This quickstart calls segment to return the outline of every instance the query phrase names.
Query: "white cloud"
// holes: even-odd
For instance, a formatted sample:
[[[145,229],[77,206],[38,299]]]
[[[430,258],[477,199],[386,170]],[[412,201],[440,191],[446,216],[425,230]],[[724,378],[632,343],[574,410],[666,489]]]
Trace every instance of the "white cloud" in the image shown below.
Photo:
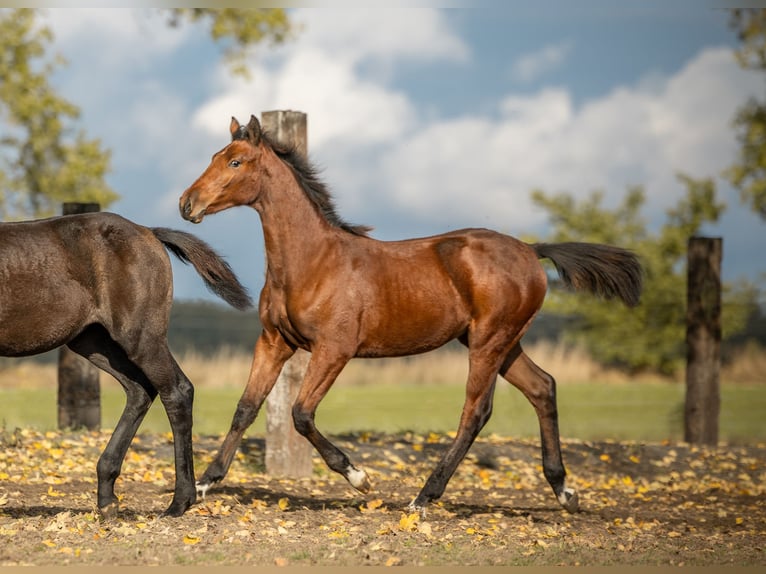
[[[193,26],[187,25],[171,29],[167,24],[167,16],[161,9],[139,10],[124,8],[88,8],[76,9],[54,8],[40,12],[54,33],[56,41],[66,45],[71,57],[83,57],[97,67],[119,66],[122,70],[126,67],[147,67],[153,64],[151,57],[161,53],[169,54],[185,41],[193,31]]]
[[[562,65],[571,51],[571,46],[569,42],[563,42],[552,44],[544,47],[538,51],[522,55],[513,64],[511,71],[513,78],[522,83],[530,83],[539,79]]]
[[[529,190],[540,187],[548,192],[565,192],[583,196],[598,188],[607,192],[607,202],[618,202],[629,185],[644,184],[653,211],[660,214],[684,193],[675,176],[680,170],[696,177],[714,177],[733,160],[736,144],[730,125],[733,112],[746,98],[762,89],[760,76],[739,70],[728,48],[704,50],[677,74],[660,82],[619,88],[574,110],[569,94],[563,89],[545,89],[531,96],[510,95],[500,103],[497,117],[467,117],[433,123],[390,147],[380,160],[381,170],[370,177],[388,187],[387,197],[398,204],[399,212],[416,213],[425,220],[443,220],[445,227],[481,224],[522,234],[541,222],[542,214],[534,210],[529,201]]]
[[[193,121],[195,125],[217,136],[221,135],[228,124],[228,118],[233,115],[244,121],[252,114],[258,116],[261,111],[276,109],[293,109],[308,113],[312,153],[334,140],[349,145],[393,140],[400,135],[401,126],[411,122],[414,115],[411,104],[404,95],[358,77],[348,66],[320,51],[297,51],[276,72],[260,66],[253,71],[254,80],[247,82],[240,79],[222,78],[223,92],[203,105],[194,115]]]
[[[469,58],[470,50],[460,37],[456,36],[446,23],[443,11],[427,8],[395,8],[380,10],[345,8],[341,10],[330,10],[324,8],[296,10],[293,14],[297,25],[302,27],[298,43],[287,46],[288,50],[320,49],[334,59],[357,63],[366,59],[384,61],[399,60],[403,58],[420,61],[446,60],[451,61],[465,61]]]
[[[394,141],[416,121],[413,105],[405,95],[386,86],[385,69],[397,60],[418,61],[446,60],[463,62],[469,55],[468,47],[447,25],[442,12],[434,9],[394,9],[382,11],[356,10],[301,9],[291,14],[300,32],[295,39],[256,61],[250,81],[234,78],[226,71],[217,76],[218,95],[200,107],[194,117],[194,125],[220,136],[230,115],[246,118],[263,110],[278,109],[296,109],[307,113],[312,154],[330,144],[345,146],[370,145]],[[371,63],[381,74],[360,71],[361,63]]]

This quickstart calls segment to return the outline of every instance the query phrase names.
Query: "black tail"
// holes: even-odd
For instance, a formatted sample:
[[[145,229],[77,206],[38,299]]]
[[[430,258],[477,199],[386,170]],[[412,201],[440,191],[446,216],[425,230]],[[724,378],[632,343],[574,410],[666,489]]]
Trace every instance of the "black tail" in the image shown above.
[[[552,261],[565,285],[576,290],[584,290],[606,298],[618,297],[627,305],[632,307],[638,304],[642,288],[642,270],[637,256],[629,250],[600,244],[573,242],[563,243],[539,243],[530,245],[540,258],[547,258]]]
[[[210,246],[200,239],[189,233],[166,228],[150,228],[155,236],[176,256],[185,263],[191,263],[211,291],[239,310],[244,310],[252,306],[252,301],[246,289],[239,281],[231,268]]]

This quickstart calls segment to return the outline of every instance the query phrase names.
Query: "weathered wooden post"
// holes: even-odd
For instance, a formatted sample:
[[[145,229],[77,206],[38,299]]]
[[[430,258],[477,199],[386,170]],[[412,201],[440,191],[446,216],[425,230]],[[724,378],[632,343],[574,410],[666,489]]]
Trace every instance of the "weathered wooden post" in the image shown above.
[[[691,237],[688,244],[687,328],[686,342],[687,346],[686,393],[685,406],[685,440],[690,443],[716,445],[718,441],[718,429],[720,405],[720,370],[721,314],[721,276],[722,238]]]
[[[299,351],[286,363],[278,380],[266,401],[266,441],[265,464],[267,473],[274,476],[299,477],[310,476],[312,471],[312,458],[313,448],[308,441],[294,430],[292,415],[292,406],[297,396],[310,356],[309,352]],[[305,156],[307,152],[307,118],[305,113],[293,111],[270,111],[262,113],[262,127],[279,143],[294,147]]]
[[[58,429],[85,427],[90,430],[99,430],[101,425],[101,416],[99,370],[84,358],[72,351],[67,347],[60,347],[58,361]],[[62,211],[63,215],[92,212],[97,212],[101,209],[99,203],[64,203]]]

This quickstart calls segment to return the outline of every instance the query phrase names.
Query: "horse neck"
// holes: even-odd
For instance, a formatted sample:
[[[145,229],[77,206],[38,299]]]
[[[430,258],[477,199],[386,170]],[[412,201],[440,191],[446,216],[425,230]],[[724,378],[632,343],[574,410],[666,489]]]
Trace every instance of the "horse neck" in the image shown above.
[[[321,238],[331,236],[334,230],[319,213],[301,187],[292,168],[269,150],[264,159],[267,163],[264,167],[265,179],[262,190],[254,207],[259,213],[262,223],[267,261],[267,272],[282,284],[294,283],[298,278],[306,276],[305,270],[317,262],[316,253],[320,246],[328,244]]]

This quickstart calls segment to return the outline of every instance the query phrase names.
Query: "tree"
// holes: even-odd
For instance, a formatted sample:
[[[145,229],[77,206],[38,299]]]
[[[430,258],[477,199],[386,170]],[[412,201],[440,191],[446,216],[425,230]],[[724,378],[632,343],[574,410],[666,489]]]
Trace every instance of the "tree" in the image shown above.
[[[0,141],[0,218],[52,215],[63,201],[97,202],[105,207],[118,197],[103,180],[109,169],[110,155],[97,139],[88,139],[83,130],[75,130],[71,123],[79,118],[79,109],[56,93],[46,78],[63,62],[60,58],[52,59],[46,57],[46,45],[53,39],[50,30],[37,24],[34,9],[17,9],[0,11],[0,120],[5,125],[4,134]]]
[[[645,201],[645,191],[640,187],[630,188],[619,206],[611,211],[602,207],[603,192],[596,192],[579,204],[567,194],[549,196],[539,190],[533,191],[532,200],[549,212],[554,228],[553,236],[546,241],[586,241],[613,244],[634,250],[640,257],[644,272],[644,288],[640,306],[630,309],[616,303],[599,301],[591,297],[553,289],[543,309],[556,314],[575,314],[576,320],[565,332],[565,340],[583,345],[596,360],[636,371],[645,369],[671,375],[682,365],[685,355],[686,276],[685,267],[688,237],[698,233],[704,223],[715,222],[725,207],[716,200],[714,183],[711,179],[695,180],[682,174],[678,178],[688,191],[677,206],[667,212],[667,221],[656,234],[650,234],[639,212]],[[744,284],[725,287],[724,314],[724,337],[743,328],[747,317],[754,307],[756,289]]]
[[[737,112],[733,125],[738,129],[740,148],[738,161],[726,170],[725,176],[739,190],[742,201],[747,204],[764,219],[766,219],[766,101],[752,98]],[[740,65],[746,69],[766,71],[766,10],[758,9],[742,10],[732,10],[732,25],[736,30],[743,45],[735,54]]]
[[[216,41],[229,43],[224,54],[234,74],[249,76],[247,64],[248,48],[266,41],[276,44],[283,42],[290,36],[292,29],[285,10],[278,8],[266,8],[245,10],[230,8],[219,9],[203,8],[175,8],[170,10],[170,26],[179,26],[184,19],[192,22],[209,21],[211,38]]]
[[[110,153],[98,139],[88,138],[83,130],[76,129],[75,125],[80,115],[79,108],[56,93],[48,79],[64,61],[61,57],[49,57],[46,51],[53,38],[51,29],[41,26],[33,9],[0,10],[0,122],[3,126],[3,134],[0,140],[0,219],[54,215],[63,201],[96,202],[105,208],[119,197],[106,183],[105,178],[110,168]],[[246,56],[250,47],[267,40],[273,43],[283,42],[292,30],[285,11],[281,9],[264,9],[244,10],[232,9],[179,8],[170,10],[169,25],[178,26],[184,21],[208,21],[212,39],[227,44],[226,55],[234,73],[247,75]]]

